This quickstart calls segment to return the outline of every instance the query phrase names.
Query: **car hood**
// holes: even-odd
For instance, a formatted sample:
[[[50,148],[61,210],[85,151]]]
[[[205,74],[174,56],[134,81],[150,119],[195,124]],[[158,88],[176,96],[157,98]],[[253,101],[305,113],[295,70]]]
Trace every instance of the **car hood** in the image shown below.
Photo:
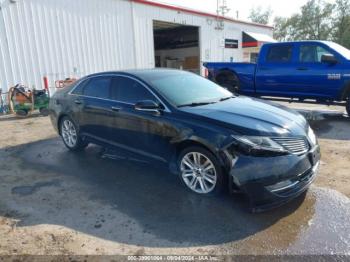
[[[287,136],[306,136],[309,126],[307,122],[303,116],[297,112],[286,107],[278,104],[258,99],[242,96],[238,96],[225,101],[207,105],[194,107],[187,107],[180,109],[183,111],[213,120],[218,121],[222,124],[232,129],[236,132],[241,134],[250,135]]]

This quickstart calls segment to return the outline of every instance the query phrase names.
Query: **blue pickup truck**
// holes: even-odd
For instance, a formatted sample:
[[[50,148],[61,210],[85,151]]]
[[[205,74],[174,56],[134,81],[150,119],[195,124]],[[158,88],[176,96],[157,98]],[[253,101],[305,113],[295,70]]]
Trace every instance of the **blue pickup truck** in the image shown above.
[[[350,50],[347,49],[335,43],[326,41],[299,41],[297,42],[288,42],[264,44],[261,49],[257,64],[247,63],[203,63],[208,70],[208,78],[233,92],[254,96],[265,96],[295,98],[302,100],[307,99],[313,99],[320,103],[325,102],[329,103],[335,101],[346,102],[346,109],[350,116]]]

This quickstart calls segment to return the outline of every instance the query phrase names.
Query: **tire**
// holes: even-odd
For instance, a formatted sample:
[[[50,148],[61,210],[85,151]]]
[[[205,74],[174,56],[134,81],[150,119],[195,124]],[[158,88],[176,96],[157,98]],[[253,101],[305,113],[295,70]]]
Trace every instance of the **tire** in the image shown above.
[[[74,151],[80,151],[87,147],[88,143],[82,140],[81,136],[79,134],[79,130],[77,126],[72,119],[66,116],[61,119],[59,126],[60,134],[65,145],[69,150]]]
[[[349,117],[350,117],[350,93],[347,98],[346,105],[346,110]]]
[[[27,117],[29,113],[28,110],[22,109],[24,110],[19,110],[15,112],[16,116],[19,117]]]
[[[238,76],[234,73],[230,72],[221,72],[216,78],[216,82],[221,86],[225,88],[231,92],[235,94],[239,94],[240,88],[240,84]]]
[[[227,176],[223,172],[218,160],[212,153],[205,149],[201,147],[197,146],[193,146],[184,149],[179,155],[177,163],[179,174],[180,179],[186,188],[192,192],[203,195],[211,196],[215,196],[223,193],[225,188],[227,188]],[[211,168],[206,171],[203,170],[209,168]]]

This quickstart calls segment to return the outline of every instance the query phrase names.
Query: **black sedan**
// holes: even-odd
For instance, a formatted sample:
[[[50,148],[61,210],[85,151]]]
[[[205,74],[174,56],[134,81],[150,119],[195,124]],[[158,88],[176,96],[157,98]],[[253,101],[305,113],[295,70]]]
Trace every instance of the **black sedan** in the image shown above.
[[[52,122],[69,150],[75,151],[82,150],[91,142],[109,148],[120,148],[144,158],[165,164],[173,173],[178,174],[184,185],[193,192],[205,195],[216,195],[228,187],[231,192],[240,191],[248,194],[253,210],[261,210],[282,204],[306,191],[315,177],[320,161],[320,149],[315,135],[305,119],[298,113],[279,105],[243,96],[236,96],[214,83],[197,75],[183,71],[162,69],[109,72],[95,74],[84,77],[71,86],[56,93],[50,101],[50,114]]]

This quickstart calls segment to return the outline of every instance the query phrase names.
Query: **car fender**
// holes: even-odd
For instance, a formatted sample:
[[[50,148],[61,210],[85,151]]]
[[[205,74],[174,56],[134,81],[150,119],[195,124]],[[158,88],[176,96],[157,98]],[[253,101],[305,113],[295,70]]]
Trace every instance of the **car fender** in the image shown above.
[[[180,153],[183,149],[189,146],[199,146],[204,148],[211,152],[218,160],[221,166],[227,170],[230,168],[229,163],[230,163],[227,155],[224,150],[225,146],[223,141],[226,141],[230,138],[224,136],[219,132],[212,132],[212,129],[208,130],[203,129],[201,133],[203,136],[194,135],[194,132],[188,132],[185,134],[183,134],[174,141],[172,141],[174,146],[176,149],[173,153],[171,159],[169,163],[169,168],[171,172],[177,174],[179,170],[177,168],[177,160]]]

